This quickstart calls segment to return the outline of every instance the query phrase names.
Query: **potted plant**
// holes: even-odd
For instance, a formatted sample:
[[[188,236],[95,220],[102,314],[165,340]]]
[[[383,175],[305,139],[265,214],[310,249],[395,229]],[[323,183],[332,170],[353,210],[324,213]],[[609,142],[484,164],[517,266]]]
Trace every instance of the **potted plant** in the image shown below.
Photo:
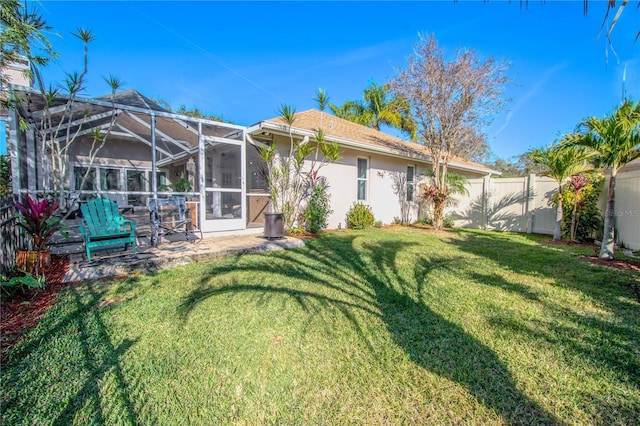
[[[59,201],[53,201],[48,198],[41,199],[31,198],[28,194],[24,203],[12,201],[12,205],[17,208],[20,214],[18,225],[25,230],[32,240],[31,250],[19,250],[16,261],[17,266],[29,271],[35,271],[37,276],[41,267],[49,265],[51,261],[50,250],[46,247],[52,236],[63,228],[62,221],[59,217],[54,216],[60,205]]]
[[[286,124],[289,132],[289,152],[278,152],[275,141],[270,144],[263,144],[256,147],[258,154],[265,164],[263,176],[267,184],[271,202],[271,213],[264,213],[264,235],[267,239],[284,237],[285,230],[290,231],[300,226],[301,208],[309,194],[308,190],[314,175],[317,177],[318,170],[325,165],[338,160],[341,156],[337,143],[326,142],[323,131],[320,127],[313,136],[315,140],[311,142],[308,134],[300,140],[294,138],[292,126],[296,118],[294,108],[285,104],[280,107],[279,112],[282,119]]]

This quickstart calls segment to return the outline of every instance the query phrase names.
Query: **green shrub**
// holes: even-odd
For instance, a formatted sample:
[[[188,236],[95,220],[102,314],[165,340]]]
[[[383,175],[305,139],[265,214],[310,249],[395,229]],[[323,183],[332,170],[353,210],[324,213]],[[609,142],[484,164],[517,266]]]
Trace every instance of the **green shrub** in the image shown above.
[[[376,220],[374,224],[374,227],[377,228],[382,228],[383,226],[383,222],[378,220]]]
[[[354,229],[365,229],[371,227],[375,222],[375,218],[372,211],[370,206],[363,204],[359,202],[355,203],[351,207],[347,213],[346,217],[347,227]]]
[[[427,216],[422,216],[418,218],[415,223],[417,224],[424,225],[431,225],[433,224],[433,220]]]
[[[21,275],[9,278],[2,275],[0,275],[0,287],[3,293],[10,297],[14,295],[18,291],[22,291],[38,289],[43,289],[45,286],[45,280],[44,276],[35,276],[28,272],[21,272]]]
[[[304,214],[305,220],[305,226],[308,231],[314,234],[322,229],[326,228],[328,221],[328,217],[333,211],[330,207],[330,195],[327,190],[329,186],[325,183],[317,183],[314,187],[306,209]]]
[[[455,225],[455,221],[453,217],[451,216],[445,216],[443,219],[443,224],[444,228],[453,228]]]
[[[602,192],[604,178],[602,174],[598,172],[587,172],[580,175],[572,177],[570,181],[563,185],[563,209],[562,234],[563,238],[570,240],[572,224],[575,224],[575,233],[574,238],[576,241],[585,242],[594,236],[594,232],[601,232],[603,224],[603,218],[598,207],[599,200]],[[599,238],[598,233],[594,237]]]

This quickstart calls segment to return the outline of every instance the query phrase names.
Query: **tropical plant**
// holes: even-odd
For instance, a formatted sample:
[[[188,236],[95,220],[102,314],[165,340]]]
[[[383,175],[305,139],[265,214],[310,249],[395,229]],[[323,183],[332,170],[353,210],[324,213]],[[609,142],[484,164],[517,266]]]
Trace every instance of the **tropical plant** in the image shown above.
[[[63,223],[59,217],[54,216],[60,205],[59,201],[53,201],[47,197],[40,200],[26,195],[25,202],[11,201],[12,205],[17,208],[20,214],[19,219],[18,226],[24,229],[33,241],[33,248],[39,252],[44,249],[53,235],[57,232],[63,229]]]
[[[30,289],[28,290],[37,289],[43,289],[45,286],[46,280],[44,276],[34,275],[27,271],[23,271],[20,275],[9,278],[0,275],[0,287],[5,294],[10,297],[14,295],[19,290]]]
[[[48,168],[48,173],[40,173],[41,178],[40,187],[55,194],[56,199],[61,200],[61,209],[71,213],[71,208],[77,200],[68,198],[65,183],[69,161],[68,154],[73,144],[82,134],[87,133],[84,127],[89,118],[89,110],[78,110],[77,97],[86,89],[85,84],[88,71],[88,46],[95,38],[90,30],[79,28],[73,35],[83,43],[83,68],[81,72],[72,72],[66,73],[63,81],[51,84],[45,84],[41,69],[57,56],[45,34],[51,29],[35,8],[27,9],[27,3],[13,0],[1,0],[0,17],[2,28],[0,35],[0,69],[10,63],[26,59],[29,63],[30,69],[25,72],[30,80],[34,81],[34,87],[37,92],[30,95],[32,100],[37,97],[42,103],[43,107],[41,111],[33,111],[28,119],[20,118],[20,126],[22,130],[33,129],[39,144],[39,150],[43,155],[43,167]],[[120,79],[111,75],[103,78],[112,89],[111,104],[111,123],[103,128],[95,128],[89,135],[86,171],[82,179],[81,189],[91,173],[93,163],[99,150],[105,145],[107,136],[115,124],[117,113],[113,100],[115,93],[122,84]],[[12,87],[0,96],[2,107],[13,107],[25,102]],[[6,77],[0,73],[0,82],[4,87]]]
[[[535,148],[530,151],[530,155],[534,162],[545,167],[543,174],[555,180],[558,186],[558,195],[554,199],[554,204],[556,204],[556,218],[553,239],[559,242],[562,238],[563,202],[562,187],[565,181],[572,176],[583,172],[593,168],[593,167],[588,161],[590,157],[594,157],[586,149],[578,147],[568,147],[558,144],[552,144],[545,148]]]
[[[28,8],[26,2],[14,0],[0,0],[0,23],[2,27],[0,34],[0,69],[4,69],[11,64],[26,59],[32,67],[43,66],[56,56],[51,44],[44,34],[52,29],[34,7]],[[1,72],[0,77],[0,86],[4,87],[0,94],[0,107],[7,109],[15,105],[17,101],[12,88],[7,84],[11,82],[7,73]],[[29,81],[33,78],[32,69],[27,69],[23,72]]]
[[[328,217],[333,211],[330,207],[330,195],[328,191],[329,186],[326,182],[326,179],[319,178],[316,170],[312,178],[312,182],[313,188],[306,208],[304,214],[306,230],[314,234],[327,227],[328,222]]]
[[[443,218],[443,227],[446,228],[453,228],[455,225],[455,218],[452,216],[448,215]]]
[[[454,195],[459,194],[467,195],[468,191],[466,187],[467,179],[459,174],[453,173],[448,173],[445,177],[445,186],[441,188],[436,182],[435,176],[431,176],[431,182],[423,187],[422,195],[425,201],[432,204],[433,222],[434,229],[441,229],[444,225],[444,211],[445,207],[455,204]]]
[[[287,125],[289,136],[289,149],[285,156],[277,150],[276,142],[255,147],[266,166],[264,177],[269,189],[272,211],[283,214],[285,227],[289,230],[297,227],[303,202],[309,194],[312,178],[321,168],[330,163],[340,159],[341,154],[337,143],[327,141],[321,128],[316,131],[313,143],[307,135],[300,140],[295,138],[293,134],[293,124],[295,120],[295,108],[284,103],[278,110],[281,117]]]
[[[187,192],[191,190],[191,184],[188,178],[182,176],[179,180],[173,183],[165,185],[162,185],[157,189],[164,190],[170,189],[175,192]]]
[[[595,171],[584,173],[571,177],[564,187],[562,195],[564,210],[572,212],[570,216],[566,214],[563,218],[563,237],[567,238],[571,241],[579,241],[583,242],[592,236],[594,231],[601,229],[603,223],[601,214],[598,205],[602,189],[602,185],[604,178],[600,172]]]
[[[609,179],[602,244],[599,256],[602,259],[613,259],[615,236],[615,192],[616,178],[620,169],[630,162],[640,158],[640,102],[626,100],[611,113],[603,118],[587,117],[580,123],[576,132],[565,137],[563,142],[566,146],[575,147],[580,147],[595,155],[594,160],[609,171]]]
[[[375,224],[375,218],[373,213],[371,207],[360,202],[354,202],[348,211],[346,215],[346,222],[348,227],[354,229],[359,230],[369,228]]]
[[[445,55],[433,36],[421,38],[408,62],[407,67],[399,71],[398,75],[390,82],[390,87],[395,96],[406,99],[417,126],[418,142],[424,146],[431,156],[433,163],[433,176],[431,186],[435,189],[432,195],[436,201],[447,197],[447,175],[449,163],[456,157],[473,158],[487,150],[486,137],[479,131],[492,121],[493,115],[501,110],[503,105],[502,90],[509,80],[506,75],[508,64],[491,58],[483,60],[472,50],[459,51],[456,57],[450,61],[445,59]],[[442,226],[442,216],[434,217],[434,227],[439,230]]]
[[[411,118],[409,101],[400,96],[393,96],[388,85],[379,86],[375,82],[371,82],[368,87],[364,90],[363,97],[363,101],[347,101],[341,106],[337,106],[332,104],[328,104],[329,107],[336,116],[379,130],[384,125],[398,129],[408,134],[412,140],[416,139],[416,122]]]
[[[83,71],[67,73],[63,81],[55,85],[46,86],[43,77],[39,68],[34,68],[36,87],[43,102],[43,110],[36,115],[38,119],[33,126],[40,144],[40,151],[49,154],[44,159],[50,166],[51,172],[42,174],[41,186],[52,191],[58,200],[65,200],[61,205],[63,210],[67,210],[77,201],[73,199],[66,199],[65,186],[65,179],[69,162],[68,154],[83,133],[87,133],[84,127],[89,118],[89,111],[85,110],[82,116],[78,119],[78,97],[86,89],[85,83],[88,72],[88,46],[95,38],[91,31],[80,28],[72,35],[83,43]],[[108,113],[110,117],[109,123],[103,127],[96,127],[89,132],[89,136],[86,170],[78,187],[82,189],[93,170],[92,166],[99,152],[104,146],[111,131],[117,120],[118,112],[115,106],[115,92],[124,84],[118,77],[111,75],[102,78],[111,88],[110,100],[112,109]]]

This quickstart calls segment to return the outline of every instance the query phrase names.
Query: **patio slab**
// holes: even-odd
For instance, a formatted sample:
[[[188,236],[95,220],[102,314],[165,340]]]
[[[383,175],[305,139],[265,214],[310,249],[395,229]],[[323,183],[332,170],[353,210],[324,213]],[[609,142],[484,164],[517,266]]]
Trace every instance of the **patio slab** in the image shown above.
[[[81,244],[69,244],[59,247],[51,252],[70,254],[70,267],[64,278],[64,282],[71,282],[126,275],[136,272],[150,272],[196,262],[209,261],[232,255],[263,252],[300,247],[305,244],[302,240],[290,237],[277,240],[268,240],[261,236],[253,234],[219,237],[212,237],[190,241],[177,240],[163,243],[158,247],[152,247],[143,243],[138,245],[136,255],[132,254],[130,248],[126,252],[122,250],[99,252],[91,261],[87,261]]]

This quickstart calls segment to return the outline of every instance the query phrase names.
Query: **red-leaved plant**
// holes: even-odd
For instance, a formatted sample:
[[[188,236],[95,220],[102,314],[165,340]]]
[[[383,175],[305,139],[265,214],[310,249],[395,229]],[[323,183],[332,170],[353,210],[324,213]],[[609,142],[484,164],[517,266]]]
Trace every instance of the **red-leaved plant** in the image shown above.
[[[39,200],[31,197],[28,194],[24,203],[12,201],[12,205],[17,208],[20,213],[20,222],[17,224],[24,229],[33,239],[34,247],[35,251],[42,251],[45,247],[52,236],[58,231],[62,229],[62,220],[52,215],[59,209],[59,201],[54,202],[47,198]]]

